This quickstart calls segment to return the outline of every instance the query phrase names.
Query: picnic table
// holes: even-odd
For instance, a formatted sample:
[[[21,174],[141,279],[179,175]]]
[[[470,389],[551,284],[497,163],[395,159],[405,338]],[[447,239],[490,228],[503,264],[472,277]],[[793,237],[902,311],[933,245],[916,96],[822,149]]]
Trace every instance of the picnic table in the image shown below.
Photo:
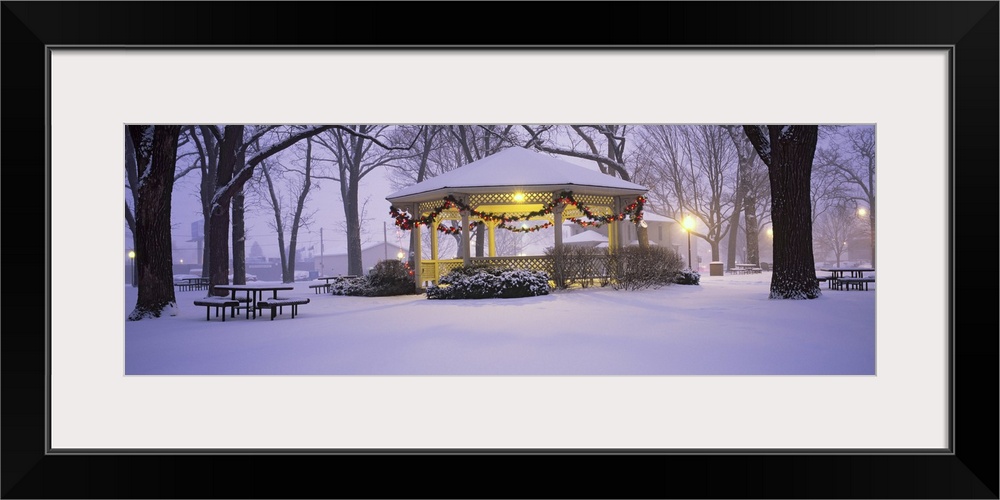
[[[822,268],[819,270],[831,273],[829,276],[816,278],[820,281],[827,281],[829,289],[839,289],[843,286],[850,287],[856,284],[859,290],[862,283],[867,291],[867,283],[874,282],[874,277],[865,277],[864,273],[869,272],[874,272],[875,268],[865,267],[833,267],[831,268]]]
[[[220,290],[231,291],[231,298],[247,304],[246,318],[249,318],[252,310],[253,317],[256,319],[257,307],[258,302],[263,299],[264,292],[268,291],[272,291],[272,299],[277,300],[279,291],[287,291],[294,290],[294,286],[283,284],[273,284],[253,283],[255,284],[231,285],[215,285],[213,289]],[[245,297],[241,299],[236,297],[238,292],[245,292]]]
[[[207,289],[210,283],[209,277],[188,277],[179,279],[180,282],[175,282],[175,284],[178,288],[178,291],[186,291]]]
[[[736,263],[730,271],[733,274],[755,274],[761,272],[761,268],[756,264],[748,263]]]

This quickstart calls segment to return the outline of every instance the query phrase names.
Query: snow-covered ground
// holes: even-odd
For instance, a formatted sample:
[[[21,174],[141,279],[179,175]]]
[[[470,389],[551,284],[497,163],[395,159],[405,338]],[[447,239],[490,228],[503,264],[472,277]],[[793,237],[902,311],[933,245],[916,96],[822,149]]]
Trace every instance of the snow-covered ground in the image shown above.
[[[556,291],[546,296],[515,299],[465,300],[429,300],[423,295],[373,298],[313,294],[309,281],[294,283],[295,290],[281,294],[311,298],[293,320],[288,309],[272,321],[266,316],[255,319],[235,318],[206,320],[206,308],[192,305],[205,291],[177,292],[178,315],[125,323],[125,375],[155,374],[362,375],[784,375],[875,374],[876,344],[876,291],[836,291],[822,286],[823,296],[814,300],[768,300],[770,273],[756,275],[711,277],[704,273],[698,286],[674,285],[653,290],[627,291],[597,288]],[[133,309],[137,289],[126,285],[123,318]]]

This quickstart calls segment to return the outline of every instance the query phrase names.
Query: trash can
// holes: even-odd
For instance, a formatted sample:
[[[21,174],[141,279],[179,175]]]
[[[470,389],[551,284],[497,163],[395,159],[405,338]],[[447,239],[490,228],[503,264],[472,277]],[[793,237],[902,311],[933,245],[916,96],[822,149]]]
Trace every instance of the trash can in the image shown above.
[[[317,279],[319,276],[319,271],[315,270],[310,270],[308,275],[309,279]]]
[[[723,262],[710,262],[710,276],[724,276],[724,271]]]

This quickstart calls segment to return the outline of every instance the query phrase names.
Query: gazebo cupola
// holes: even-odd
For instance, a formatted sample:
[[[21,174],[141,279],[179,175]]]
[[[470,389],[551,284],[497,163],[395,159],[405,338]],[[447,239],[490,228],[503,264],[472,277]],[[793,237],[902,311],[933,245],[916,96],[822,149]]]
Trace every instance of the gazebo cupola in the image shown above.
[[[482,159],[400,190],[386,197],[392,206],[391,211],[398,226],[415,232],[417,245],[413,250],[417,283],[432,282],[455,267],[483,259],[511,267],[551,271],[552,263],[544,256],[496,256],[495,230],[521,230],[521,224],[528,221],[546,221],[540,226],[532,226],[530,230],[554,227],[554,247],[562,247],[562,221],[569,220],[584,225],[608,225],[608,243],[612,249],[621,247],[621,224],[641,222],[647,188],[546,154],[518,147],[512,147]],[[449,220],[460,220],[462,259],[439,259],[436,236],[431,238],[431,259],[422,259],[420,231],[424,227],[450,233],[457,230],[440,223]],[[473,258],[469,246],[471,230],[478,223],[487,228],[489,257]]]

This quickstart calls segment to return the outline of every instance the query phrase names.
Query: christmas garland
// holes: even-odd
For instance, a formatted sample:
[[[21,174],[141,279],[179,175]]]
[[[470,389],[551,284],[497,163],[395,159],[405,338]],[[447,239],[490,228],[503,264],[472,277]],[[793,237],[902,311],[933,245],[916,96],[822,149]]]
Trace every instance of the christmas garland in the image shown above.
[[[476,210],[451,195],[444,197],[442,204],[423,217],[414,217],[394,206],[390,206],[390,214],[395,220],[396,226],[404,230],[409,230],[418,225],[430,226],[441,212],[454,207],[467,212],[483,221],[501,221],[498,226],[511,231],[530,232],[550,227],[552,223],[548,222],[542,225],[528,228],[519,228],[507,225],[508,223],[549,215],[558,204],[573,205],[589,220],[571,217],[566,219],[585,227],[590,226],[598,227],[609,222],[621,221],[628,217],[635,224],[641,224],[645,197],[639,196],[619,214],[599,215],[591,211],[589,207],[575,200],[571,191],[562,191],[557,199],[545,205],[542,209],[521,215],[513,215],[505,213],[495,214]],[[436,229],[447,234],[452,234],[462,231],[460,227],[450,227],[439,224]],[[478,223],[470,223],[470,230]]]
[[[515,232],[533,232],[548,228],[554,224],[551,222],[546,222],[540,225],[534,226],[524,226],[520,227],[514,226],[509,226],[504,223],[500,223],[497,227],[510,231]]]

